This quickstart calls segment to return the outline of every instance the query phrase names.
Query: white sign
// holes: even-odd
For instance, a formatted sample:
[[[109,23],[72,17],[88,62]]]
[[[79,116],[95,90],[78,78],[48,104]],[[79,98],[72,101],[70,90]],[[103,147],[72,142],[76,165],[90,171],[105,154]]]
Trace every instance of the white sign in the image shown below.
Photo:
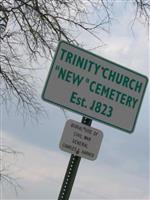
[[[97,157],[99,151],[103,136],[103,134],[100,130],[96,129],[75,121],[73,120],[68,120],[66,123],[63,133],[60,143],[60,149],[66,152],[91,160],[95,160]]]
[[[141,105],[148,80],[147,77],[140,74],[136,72],[119,65],[78,47],[67,43],[61,40],[58,47],[49,73],[43,93],[43,99],[47,101],[80,114],[107,124],[123,130],[129,132],[133,132],[139,111]]]

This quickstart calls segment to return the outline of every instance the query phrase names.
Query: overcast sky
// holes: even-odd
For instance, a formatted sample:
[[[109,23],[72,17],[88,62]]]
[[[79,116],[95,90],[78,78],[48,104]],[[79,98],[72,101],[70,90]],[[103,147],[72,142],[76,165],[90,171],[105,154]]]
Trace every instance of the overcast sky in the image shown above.
[[[2,120],[1,135],[3,143],[22,153],[15,157],[9,156],[4,158],[5,162],[9,164],[11,175],[16,178],[22,189],[18,189],[18,197],[12,187],[8,184],[3,184],[3,198],[8,199],[57,199],[70,156],[69,154],[64,152],[59,149],[59,143],[66,120],[61,109],[53,105],[47,103],[40,101],[47,111],[48,116],[39,119],[39,123],[27,121],[24,125],[22,117],[17,114],[12,106],[10,112],[6,112],[5,107],[2,107]],[[149,127],[148,123],[149,117],[149,98],[148,94],[149,88],[147,88],[134,132],[130,134],[124,132],[97,122],[93,121],[92,126],[101,130],[104,134],[104,136],[98,158],[94,161],[89,161],[82,158],[76,179],[73,188],[70,199],[145,199],[149,199],[148,189],[149,167]],[[102,39],[105,44],[102,48],[94,49],[93,52],[97,54],[143,74],[149,77],[149,69],[148,32],[144,25],[137,22],[131,31],[131,25],[133,16],[130,9],[123,9],[114,14],[117,19],[113,21],[110,34],[101,34]],[[89,49],[97,46],[96,39],[91,39],[91,36],[81,34],[80,41],[86,44],[85,48]],[[40,72],[41,80],[39,92],[40,97],[51,62],[47,63],[41,60],[41,63],[44,63],[45,70]],[[66,113],[68,118],[80,121],[82,117],[68,111]]]

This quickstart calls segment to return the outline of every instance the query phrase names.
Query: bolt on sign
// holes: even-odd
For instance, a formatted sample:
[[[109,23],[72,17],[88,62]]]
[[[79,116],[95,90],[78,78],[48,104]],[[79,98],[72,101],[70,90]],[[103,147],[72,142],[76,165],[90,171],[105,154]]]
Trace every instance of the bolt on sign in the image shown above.
[[[99,151],[103,136],[103,133],[99,130],[88,126],[82,123],[77,122],[73,120],[68,120],[66,123],[63,133],[60,143],[60,149],[66,152],[91,160],[95,160],[97,157]]]
[[[114,127],[130,133],[133,132],[137,118],[141,105],[145,91],[148,80],[146,76],[143,75],[124,67],[106,59],[94,54],[64,41],[61,41],[58,46],[54,59],[51,66],[43,93],[43,99],[54,104],[88,117],[89,118],[105,123]]]

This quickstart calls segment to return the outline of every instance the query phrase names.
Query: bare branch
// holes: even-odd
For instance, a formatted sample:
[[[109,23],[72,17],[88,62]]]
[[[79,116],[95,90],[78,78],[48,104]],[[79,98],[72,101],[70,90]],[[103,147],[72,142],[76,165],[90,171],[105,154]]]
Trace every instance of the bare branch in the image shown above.
[[[11,171],[10,169],[12,166],[12,164],[8,164],[8,161],[5,163],[3,159],[3,157],[4,157],[9,154],[11,156],[15,156],[15,157],[19,154],[21,153],[19,152],[18,152],[11,148],[7,146],[1,144],[0,147],[0,163],[1,161],[0,170],[0,183],[2,184],[6,184],[6,183],[11,185],[13,188],[17,196],[18,190],[18,189],[22,189],[22,188],[18,183],[17,178],[13,178],[10,172]]]
[[[133,4],[136,6],[136,10],[134,19],[134,23],[135,21],[137,18],[137,17],[144,18],[144,19],[146,22],[149,28],[150,18],[150,1],[148,0],[133,0]]]

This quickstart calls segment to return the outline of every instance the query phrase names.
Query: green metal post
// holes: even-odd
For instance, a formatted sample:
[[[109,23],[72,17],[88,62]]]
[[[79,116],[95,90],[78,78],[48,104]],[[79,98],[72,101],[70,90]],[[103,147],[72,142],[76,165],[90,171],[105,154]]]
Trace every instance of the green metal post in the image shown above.
[[[72,154],[70,158],[70,159],[66,173],[64,179],[61,189],[58,199],[59,200],[68,200],[70,196],[73,185],[77,172],[80,162],[81,158],[82,157],[76,156]],[[82,123],[87,125],[90,126],[91,126],[92,120],[88,118],[84,117],[82,119]]]

